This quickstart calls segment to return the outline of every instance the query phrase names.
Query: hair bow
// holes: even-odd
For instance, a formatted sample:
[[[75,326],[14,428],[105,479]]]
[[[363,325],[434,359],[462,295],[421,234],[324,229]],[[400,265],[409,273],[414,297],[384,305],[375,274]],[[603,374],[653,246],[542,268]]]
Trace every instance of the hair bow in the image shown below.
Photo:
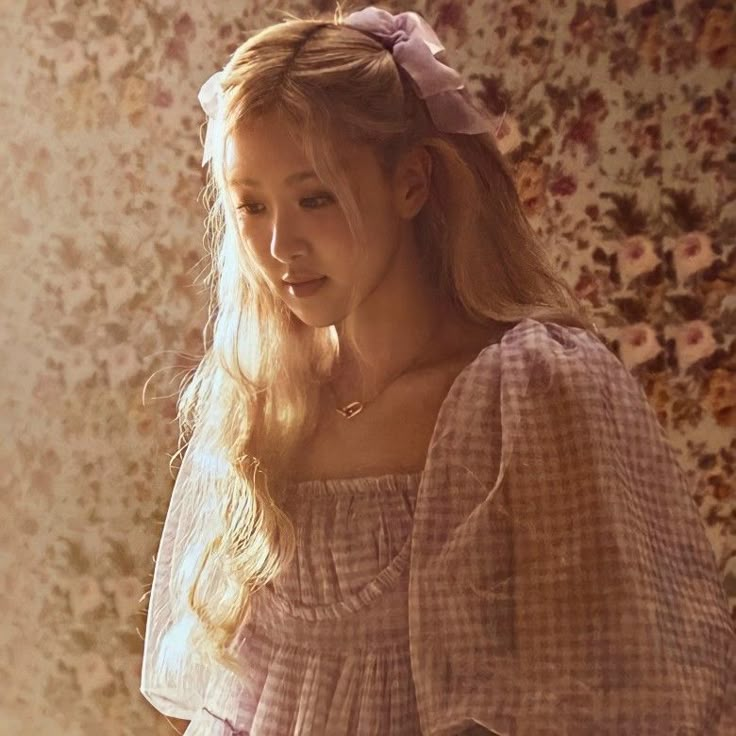
[[[440,131],[467,134],[478,134],[488,130],[489,122],[460,92],[464,87],[461,77],[457,72],[434,57],[445,49],[431,26],[416,12],[404,12],[394,15],[382,9],[371,6],[348,16],[342,24],[376,36],[392,54],[395,60],[414,80],[436,126]],[[224,72],[220,70],[209,77],[199,90],[198,99],[208,118],[203,150],[202,167],[213,156],[213,124],[223,113],[223,98],[220,81]]]
[[[388,11],[372,6],[351,14],[345,19],[344,24],[376,36],[392,54],[396,62],[406,70],[418,87],[420,96],[425,102],[435,125],[440,131],[467,134],[477,134],[489,130],[489,121],[458,91],[465,88],[461,78],[457,72],[434,57],[445,49],[433,29],[418,13],[410,11],[393,15]]]
[[[208,117],[207,126],[203,148],[202,167],[212,157],[213,139],[213,123],[219,117],[222,112],[222,93],[220,81],[224,73],[223,70],[219,70],[209,77],[206,82],[202,85],[198,93],[198,99],[202,108],[206,113]]]

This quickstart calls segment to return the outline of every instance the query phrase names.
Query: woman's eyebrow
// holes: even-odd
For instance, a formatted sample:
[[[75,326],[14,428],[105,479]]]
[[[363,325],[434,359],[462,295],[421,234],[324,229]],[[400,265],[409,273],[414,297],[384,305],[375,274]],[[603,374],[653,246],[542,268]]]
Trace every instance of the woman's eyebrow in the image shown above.
[[[311,178],[318,178],[315,172],[311,170],[304,170],[306,171],[297,172],[290,175],[283,182],[288,185],[294,184]],[[248,177],[241,179],[236,176],[228,179],[229,184],[236,186],[251,185],[256,186],[260,185],[260,182],[250,177]]]

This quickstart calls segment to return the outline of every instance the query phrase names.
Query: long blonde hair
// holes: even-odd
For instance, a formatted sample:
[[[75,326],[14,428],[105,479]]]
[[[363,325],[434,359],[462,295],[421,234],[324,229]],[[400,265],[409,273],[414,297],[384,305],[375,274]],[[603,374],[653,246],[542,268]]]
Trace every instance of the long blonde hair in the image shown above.
[[[436,286],[474,323],[516,322],[528,317],[596,330],[590,315],[553,267],[524,214],[510,169],[496,145],[491,128],[480,136],[438,132],[411,81],[377,39],[344,25],[339,5],[332,18],[290,19],[265,28],[244,42],[233,54],[223,70],[224,115],[212,131],[215,146],[204,194],[208,212],[205,241],[211,259],[209,320],[204,330],[205,353],[178,398],[180,448],[187,433],[193,435],[186,452],[197,452],[191,463],[202,491],[199,538],[191,540],[195,565],[181,565],[174,577],[181,602],[199,621],[192,641],[197,650],[238,671],[232,646],[251,609],[252,593],[275,578],[294,556],[295,530],[279,503],[289,478],[290,462],[301,441],[316,429],[320,390],[339,354],[336,326],[313,328],[296,319],[272,289],[242,241],[224,178],[224,152],[227,139],[237,127],[268,113],[280,113],[300,134],[306,155],[322,181],[332,189],[344,211],[357,242],[361,242],[362,218],[338,157],[337,143],[342,137],[369,146],[388,175],[402,154],[418,144],[426,147],[433,159],[430,198],[414,221],[416,239],[424,249],[426,272]],[[206,333],[214,317],[211,341]]]

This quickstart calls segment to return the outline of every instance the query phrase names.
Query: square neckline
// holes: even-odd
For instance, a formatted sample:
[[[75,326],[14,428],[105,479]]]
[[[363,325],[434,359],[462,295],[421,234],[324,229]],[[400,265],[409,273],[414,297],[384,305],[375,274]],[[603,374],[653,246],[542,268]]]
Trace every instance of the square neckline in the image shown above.
[[[481,358],[486,351],[501,344],[508,334],[519,327],[526,320],[521,320],[510,328],[504,331],[500,338],[484,345],[476,355],[458,372],[440,405],[436,418],[427,452],[422,469],[408,472],[388,473],[383,473],[359,476],[307,479],[296,482],[287,482],[287,488],[294,490],[324,490],[328,491],[342,487],[358,487],[363,486],[367,489],[377,489],[398,483],[402,485],[409,484],[421,479],[426,474],[431,448],[440,420],[453,392],[459,384],[460,380]]]

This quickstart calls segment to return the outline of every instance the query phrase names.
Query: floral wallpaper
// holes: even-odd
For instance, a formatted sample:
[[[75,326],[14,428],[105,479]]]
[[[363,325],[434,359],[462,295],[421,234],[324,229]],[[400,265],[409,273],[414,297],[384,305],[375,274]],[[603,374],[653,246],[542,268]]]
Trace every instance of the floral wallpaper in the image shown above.
[[[2,515],[0,677],[3,682],[0,735],[78,735],[173,734],[172,726],[138,694],[147,589],[173,479],[167,463],[176,450],[175,395],[191,354],[198,354],[207,305],[200,282],[203,225],[199,87],[251,31],[281,19],[281,10],[304,16],[335,7],[333,2],[221,2],[104,0],[24,0],[4,4],[0,35],[3,56],[2,131],[2,337],[3,375],[0,480],[6,512]],[[594,306],[601,330],[641,382],[686,470],[736,618],[736,152],[733,117],[736,53],[734,5],[727,0],[554,0],[546,2],[428,1],[382,3],[387,10],[420,10],[433,24],[472,93],[500,121],[499,142],[513,163],[525,209],[577,293]]]

